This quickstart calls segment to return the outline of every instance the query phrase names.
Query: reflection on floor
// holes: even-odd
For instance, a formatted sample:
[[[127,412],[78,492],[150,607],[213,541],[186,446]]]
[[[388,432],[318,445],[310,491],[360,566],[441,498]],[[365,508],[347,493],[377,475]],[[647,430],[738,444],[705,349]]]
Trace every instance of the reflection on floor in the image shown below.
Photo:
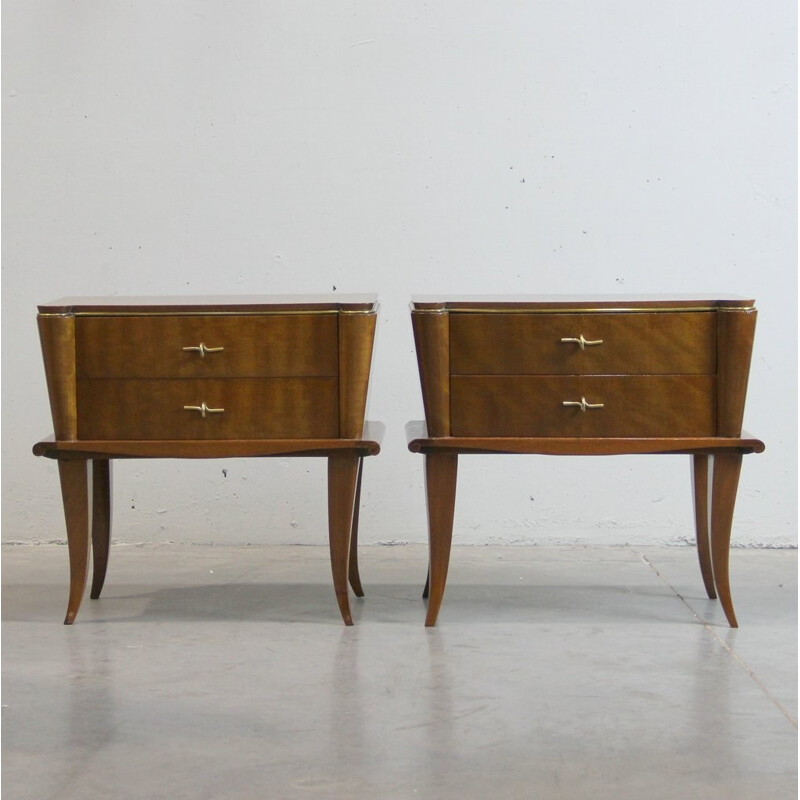
[[[224,800],[232,798],[456,798],[677,799],[797,797],[797,551],[735,550],[730,561],[733,596],[741,628],[730,630],[717,603],[706,599],[693,549],[651,547],[455,547],[438,627],[425,630],[422,594],[427,556],[424,546],[364,547],[359,552],[366,599],[352,599],[356,626],[343,627],[333,594],[325,547],[113,546],[103,599],[85,600],[75,626],[62,626],[68,579],[66,547],[47,545],[3,547],[3,788],[6,798]]]

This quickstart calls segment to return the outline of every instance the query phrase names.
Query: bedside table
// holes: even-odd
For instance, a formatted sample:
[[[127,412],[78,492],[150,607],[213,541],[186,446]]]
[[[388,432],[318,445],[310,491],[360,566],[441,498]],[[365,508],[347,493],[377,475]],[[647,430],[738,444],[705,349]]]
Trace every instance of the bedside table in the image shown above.
[[[752,300],[714,297],[612,297],[532,297],[414,298],[411,310],[426,420],[407,425],[408,449],[425,455],[430,551],[429,576],[424,595],[429,598],[426,626],[435,625],[444,593],[452,536],[458,455],[470,453],[520,453],[554,455],[593,455],[679,453],[692,455],[697,546],[704,585],[710,599],[718,596],[731,627],[737,626],[729,585],[729,543],[742,454],[764,451],[763,442],[743,436],[741,429],[757,311]]]
[[[39,306],[38,321],[55,436],[34,446],[34,454],[57,459],[67,527],[70,568],[70,590],[65,624],[72,624],[79,610],[87,579],[90,545],[93,557],[92,599],[100,596],[107,568],[111,521],[111,461],[116,458],[205,458],[315,456],[328,458],[328,528],[335,595],[345,624],[352,625],[347,585],[362,596],[356,557],[359,495],[363,457],[378,454],[383,425],[364,422],[377,309],[374,295],[205,298],[65,298]]]

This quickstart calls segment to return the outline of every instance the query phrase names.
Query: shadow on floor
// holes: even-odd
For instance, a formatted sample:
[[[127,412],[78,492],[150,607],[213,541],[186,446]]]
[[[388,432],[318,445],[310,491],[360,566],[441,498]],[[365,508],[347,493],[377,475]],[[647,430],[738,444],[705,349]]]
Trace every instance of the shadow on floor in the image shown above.
[[[101,600],[84,599],[77,623],[87,625],[110,622],[185,621],[249,621],[342,624],[331,584],[238,583],[234,584],[160,588],[123,585],[107,588]],[[683,602],[666,587],[589,585],[555,586],[478,585],[456,584],[447,587],[439,624],[458,623],[579,624],[659,622],[701,624]],[[351,595],[350,602],[355,622],[423,624],[426,604],[421,598],[421,586],[406,584],[375,584],[365,586],[366,598],[360,599]],[[59,622],[67,596],[50,585],[42,586],[7,586],[3,592],[3,618],[4,622]],[[712,603],[699,593],[691,598],[692,604]]]

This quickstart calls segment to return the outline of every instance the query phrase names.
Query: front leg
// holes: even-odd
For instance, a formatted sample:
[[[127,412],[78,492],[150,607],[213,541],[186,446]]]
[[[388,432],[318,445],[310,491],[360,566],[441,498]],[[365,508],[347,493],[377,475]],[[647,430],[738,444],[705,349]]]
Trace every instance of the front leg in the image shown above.
[[[87,581],[89,557],[89,537],[91,493],[89,482],[90,462],[86,459],[65,460],[59,459],[58,465],[67,532],[70,570],[70,587],[67,611],[64,624],[72,624],[79,610]]]
[[[711,460],[711,508],[710,512],[711,554],[716,592],[731,628],[738,627],[731,596],[729,577],[729,564],[730,542],[734,509],[742,460],[742,453],[725,453],[715,454]]]
[[[353,625],[349,604],[348,591],[348,580],[350,548],[357,481],[359,466],[359,457],[336,455],[328,457],[328,510],[330,553],[334,587],[341,615],[346,625]]]
[[[714,582],[709,535],[709,461],[711,457],[706,454],[694,454],[692,458],[693,470],[693,493],[695,516],[696,542],[702,578],[707,595],[711,600],[717,597]]]
[[[456,490],[458,454],[437,452],[425,455],[426,491],[429,531],[429,578],[426,588],[428,595],[428,607],[425,625],[429,627],[435,626],[443,598],[448,570],[453,528]]]

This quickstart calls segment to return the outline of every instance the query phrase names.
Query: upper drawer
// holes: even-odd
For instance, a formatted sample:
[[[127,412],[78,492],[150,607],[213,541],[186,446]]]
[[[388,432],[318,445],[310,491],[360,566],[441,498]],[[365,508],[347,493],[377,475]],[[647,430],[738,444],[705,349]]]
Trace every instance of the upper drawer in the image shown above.
[[[663,312],[659,313],[574,313],[538,314],[534,313],[450,314],[450,373],[458,374],[714,374],[716,367],[716,316],[714,312]]]
[[[217,377],[336,376],[338,372],[338,322],[336,313],[256,316],[128,316],[84,317],[76,319],[77,372],[79,377],[137,378],[142,377]]]

